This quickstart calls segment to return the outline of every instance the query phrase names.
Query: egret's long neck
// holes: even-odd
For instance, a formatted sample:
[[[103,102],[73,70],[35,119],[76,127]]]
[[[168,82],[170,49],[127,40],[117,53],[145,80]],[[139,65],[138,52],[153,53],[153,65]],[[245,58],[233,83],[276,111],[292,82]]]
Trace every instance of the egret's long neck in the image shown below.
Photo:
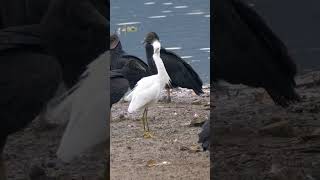
[[[154,62],[155,62],[158,73],[158,75],[160,79],[160,81],[163,86],[163,87],[167,84],[169,83],[170,79],[170,78],[166,70],[163,62],[161,58],[160,57],[160,53],[155,53],[153,56]]]

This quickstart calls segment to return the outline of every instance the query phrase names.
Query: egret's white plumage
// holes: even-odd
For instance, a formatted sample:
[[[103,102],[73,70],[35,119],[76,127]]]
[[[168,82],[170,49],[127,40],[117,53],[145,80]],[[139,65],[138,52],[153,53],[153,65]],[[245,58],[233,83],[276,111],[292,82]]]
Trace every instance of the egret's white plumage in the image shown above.
[[[162,60],[160,57],[160,53],[161,45],[159,41],[155,40],[152,44],[154,51],[153,58],[155,62],[158,72],[157,74],[151,76],[145,77],[138,81],[136,86],[132,91],[126,98],[127,99],[131,99],[131,101],[128,108],[128,112],[131,113],[133,112],[142,110],[147,108],[151,105],[157,102],[160,97],[161,92],[165,87],[166,84],[170,83],[170,78],[166,70]]]
[[[143,78],[139,81],[138,81],[136,86],[133,90],[128,96],[131,100],[128,110],[129,113],[131,113],[142,109],[156,102],[157,102],[160,97],[161,90],[163,90],[166,84],[169,83],[170,79],[169,75],[167,73],[161,58],[160,57],[160,52],[161,46],[160,42],[156,40],[151,44],[154,48],[154,52],[153,57],[154,60],[158,70],[158,74],[150,76]]]
[[[63,135],[57,154],[60,159],[64,161],[70,161],[76,156],[88,149],[96,145],[105,141],[109,138],[109,129],[107,120],[110,115],[110,110],[108,104],[109,95],[108,92],[108,84],[109,79],[108,74],[109,52],[107,51],[91,63],[88,66],[86,72],[84,72],[79,83],[68,92],[68,95],[64,95],[64,96],[54,110],[54,114],[60,117],[54,117],[57,118],[65,118],[69,121],[66,129]],[[68,114],[64,113],[67,109]]]

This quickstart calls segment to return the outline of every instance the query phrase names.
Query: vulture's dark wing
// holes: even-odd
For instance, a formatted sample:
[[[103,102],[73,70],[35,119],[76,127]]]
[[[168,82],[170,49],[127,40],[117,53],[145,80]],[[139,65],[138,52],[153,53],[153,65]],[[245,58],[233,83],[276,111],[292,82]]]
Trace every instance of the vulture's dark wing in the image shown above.
[[[287,106],[290,101],[298,101],[299,97],[294,90],[295,85],[294,76],[296,72],[295,64],[290,57],[284,45],[268,27],[262,19],[250,8],[245,4],[237,0],[215,1],[215,15],[213,21],[213,30],[216,35],[213,39],[213,44],[215,45],[214,54],[215,55],[212,64],[213,81],[220,80],[225,80],[234,84],[244,84],[249,86],[265,88],[276,103],[283,106]]]
[[[150,75],[149,69],[147,64],[136,56],[129,55],[125,55],[121,58],[126,60],[123,61],[125,62],[124,65],[121,70],[122,73],[129,82],[130,88],[133,89],[138,81],[142,78]]]
[[[246,4],[242,2],[239,0],[233,0],[233,2],[235,9],[239,14],[242,18],[243,21],[248,25],[250,29],[257,37],[258,38],[265,42],[265,45],[273,56],[279,58],[271,59],[274,61],[280,65],[278,66],[281,66],[282,71],[286,72],[289,76],[293,76],[297,74],[297,69],[296,65],[291,58],[288,53],[287,47],[285,45],[274,33],[267,25],[261,17],[250,7]]]
[[[110,107],[112,107],[112,105],[118,102],[124,95],[128,90],[129,88],[129,84],[128,80],[124,77],[124,75],[119,72],[115,71],[112,70],[110,75],[110,87],[111,93],[110,91],[111,102]]]
[[[160,52],[160,56],[163,61],[168,74],[170,76],[171,80],[171,85],[174,87],[180,87],[184,88],[193,89],[196,94],[199,95],[203,93],[202,88],[203,83],[199,76],[189,64],[184,61],[184,60],[174,53],[163,48],[162,48]]]

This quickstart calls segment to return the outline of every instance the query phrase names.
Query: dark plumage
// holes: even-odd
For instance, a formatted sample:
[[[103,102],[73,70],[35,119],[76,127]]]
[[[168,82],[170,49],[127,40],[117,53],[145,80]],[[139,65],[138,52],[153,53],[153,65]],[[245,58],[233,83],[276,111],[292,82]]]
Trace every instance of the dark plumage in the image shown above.
[[[56,0],[51,2],[48,11],[42,20],[41,25],[43,26],[42,39],[48,42],[46,47],[49,53],[57,57],[62,65],[63,69],[64,80],[67,86],[70,87],[76,83],[79,77],[88,64],[109,48],[109,35],[108,31],[109,27],[109,22],[106,17],[110,16],[105,12],[99,12],[94,6],[93,0]],[[107,0],[97,4],[103,4],[107,7]]]
[[[47,12],[50,0],[34,0],[30,1],[26,0],[1,0],[0,3],[0,29],[9,27],[10,26],[15,26],[35,24],[39,23],[44,14]]]
[[[0,31],[0,91],[2,95],[0,98],[0,105],[2,109],[0,113],[1,124],[0,131],[0,144],[4,144],[0,148],[2,154],[2,152],[7,136],[24,128],[38,115],[48,102],[55,94],[60,82],[64,80],[68,83],[69,87],[76,82],[88,63],[103,52],[107,50],[108,46],[109,36],[108,29],[109,23],[104,16],[97,11],[90,0],[57,0],[50,3],[49,9],[41,24],[37,24],[23,27],[11,27]],[[0,163],[0,177],[2,179],[4,171]]]
[[[186,88],[191,89],[198,95],[202,94],[203,93],[202,88],[203,83],[198,75],[193,69],[192,67],[176,54],[163,48],[161,48],[160,55],[161,59],[162,59],[165,66],[167,72],[170,77],[171,81],[171,87],[175,88],[178,87]],[[146,35],[145,42],[146,54],[148,65],[152,74],[156,74],[157,70],[154,62],[152,57],[153,53],[153,48],[150,44],[155,40],[159,40],[159,36],[154,32],[151,32]],[[170,98],[170,94],[169,97],[167,98]]]
[[[294,77],[297,72],[296,66],[288,53],[287,49],[283,42],[277,37],[258,14],[246,4],[238,0],[227,0],[225,1],[217,1],[215,4],[215,14],[213,22],[213,30],[216,35],[213,39],[214,48],[214,59],[212,62],[213,81],[222,80],[235,84],[243,84],[254,87],[263,87],[273,99],[275,103],[285,107],[294,101],[299,101],[299,95],[294,91],[295,84]]]
[[[61,67],[54,57],[39,53],[23,50],[19,51],[15,50],[16,51],[2,52],[0,55],[0,93],[1,91],[0,104],[1,109],[0,116],[1,121],[0,134],[0,144],[3,144],[0,148],[0,156],[2,156],[2,152],[4,147],[7,136],[24,128],[39,114],[46,104],[54,95],[62,78]],[[5,170],[3,165],[0,169],[0,177],[4,177]]]
[[[124,95],[129,89],[133,89],[139,80],[144,77],[147,76],[147,69],[140,64],[136,59],[127,59],[121,69],[117,69],[111,70],[111,80],[110,84],[111,94],[110,92],[111,100],[111,105],[118,102]]]
[[[214,44],[214,58],[211,64],[212,79],[214,83],[219,80],[224,80],[234,84],[242,84],[254,87],[262,87],[267,91],[276,104],[285,107],[292,102],[300,101],[300,97],[295,90],[295,82],[294,78],[297,72],[296,65],[289,55],[286,47],[282,41],[278,38],[266,24],[262,18],[251,8],[246,4],[238,0],[226,0],[222,1],[215,1],[214,6],[215,17],[212,21],[214,36],[212,43]],[[199,142],[207,144],[209,140],[202,137],[208,135],[208,123],[204,128],[200,136]]]
[[[122,46],[118,36],[114,34],[110,37],[111,57],[111,70],[118,70],[129,81],[130,88],[133,89],[137,82],[142,78],[150,75],[149,69],[147,64],[143,61],[137,57],[132,55],[127,54],[122,48]]]
[[[129,86],[129,82],[128,81],[124,76],[124,75],[119,72],[113,71],[111,71],[110,78],[110,98],[111,96],[110,104],[110,108],[111,108],[113,104],[117,103],[124,95],[128,90]]]

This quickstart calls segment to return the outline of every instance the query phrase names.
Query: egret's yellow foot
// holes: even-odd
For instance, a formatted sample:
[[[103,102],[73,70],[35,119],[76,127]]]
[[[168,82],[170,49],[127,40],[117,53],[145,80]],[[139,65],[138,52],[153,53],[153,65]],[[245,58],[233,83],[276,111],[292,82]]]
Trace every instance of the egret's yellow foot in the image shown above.
[[[148,138],[153,138],[153,136],[151,132],[149,131],[144,131],[143,137],[147,139]]]

